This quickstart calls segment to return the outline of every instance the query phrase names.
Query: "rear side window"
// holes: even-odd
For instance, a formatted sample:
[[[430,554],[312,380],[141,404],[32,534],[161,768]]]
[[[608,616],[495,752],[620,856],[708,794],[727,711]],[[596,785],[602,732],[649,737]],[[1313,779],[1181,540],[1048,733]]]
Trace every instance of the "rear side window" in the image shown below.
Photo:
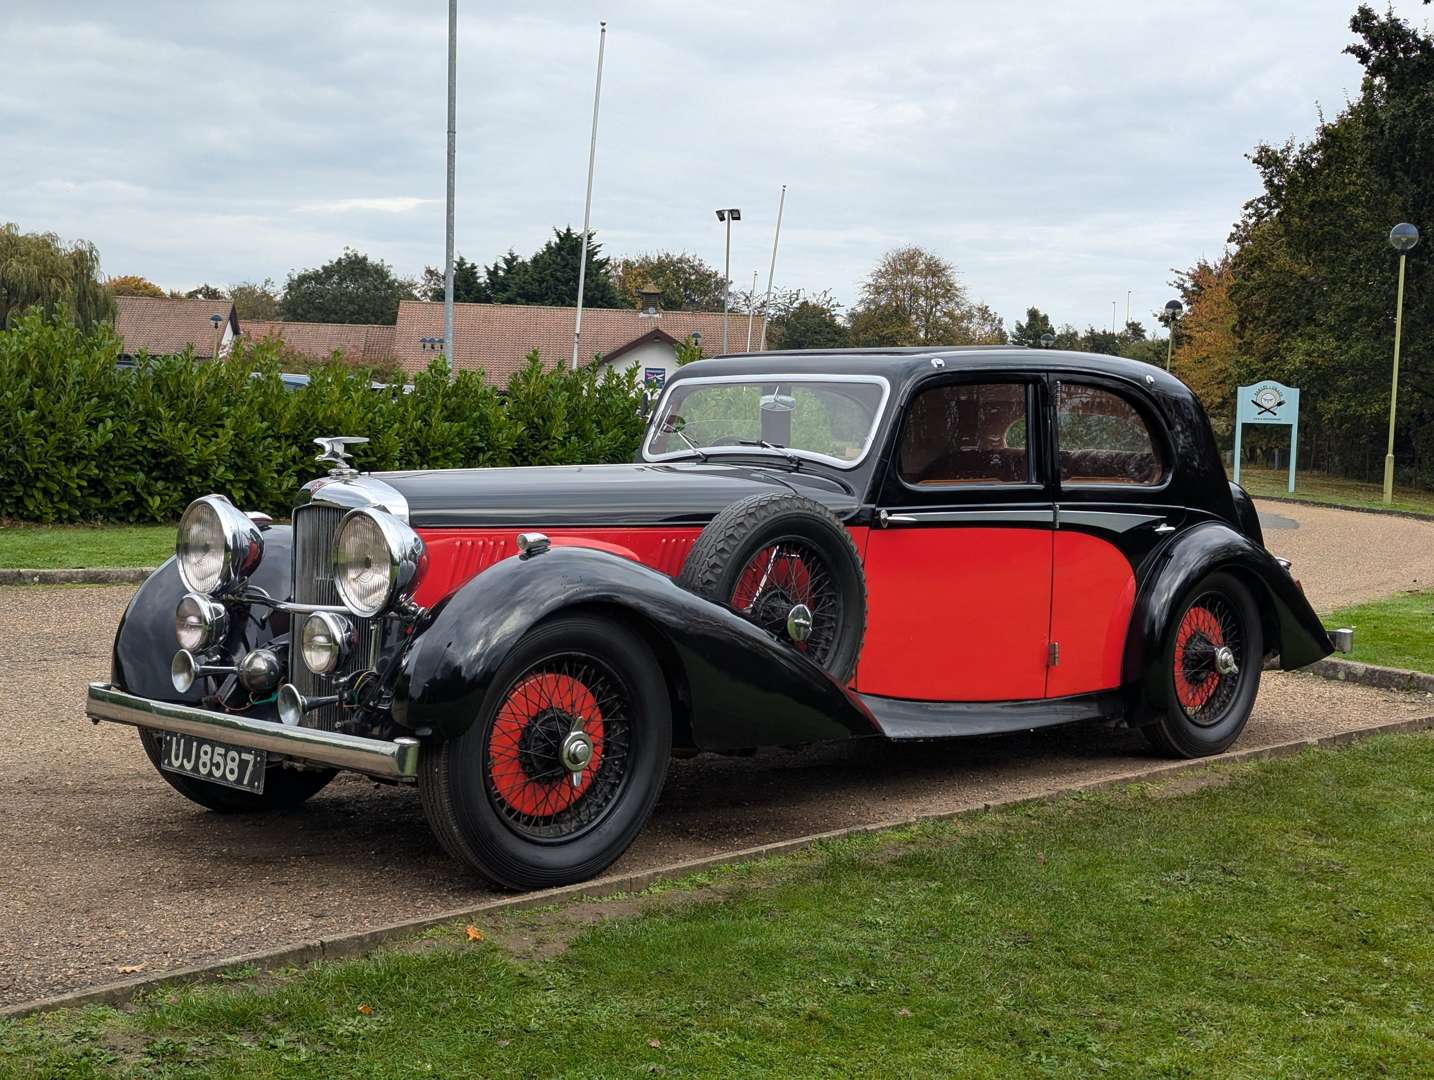
[[[1027,385],[1022,383],[963,383],[938,386],[922,391],[912,401],[899,448],[898,471],[905,483],[921,486],[1019,484],[1032,482],[1027,433]]]
[[[1168,465],[1142,413],[1123,396],[1100,387],[1076,383],[1060,382],[1057,395],[1057,427],[1059,471],[1062,485],[1099,484],[1158,485],[1165,476]]]

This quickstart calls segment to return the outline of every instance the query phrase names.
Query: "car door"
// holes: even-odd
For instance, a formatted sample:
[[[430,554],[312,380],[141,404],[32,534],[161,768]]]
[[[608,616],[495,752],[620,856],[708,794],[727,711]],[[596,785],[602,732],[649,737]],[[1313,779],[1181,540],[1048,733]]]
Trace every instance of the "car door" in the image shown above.
[[[1060,375],[1049,378],[1049,430],[1057,483],[1050,638],[1053,662],[1048,674],[1047,697],[1058,698],[1110,689],[1120,685],[1124,650],[1136,591],[1135,567],[1179,522],[1183,512],[1164,499],[1176,464],[1164,423],[1154,405],[1137,386],[1094,376]]]
[[[1045,381],[1016,375],[937,373],[924,379],[909,396],[880,488],[864,561],[868,585],[868,622],[856,683],[860,693],[926,701],[986,701],[1040,699],[1044,695],[1051,594],[1053,494],[1048,485],[1048,441],[1040,437]]]

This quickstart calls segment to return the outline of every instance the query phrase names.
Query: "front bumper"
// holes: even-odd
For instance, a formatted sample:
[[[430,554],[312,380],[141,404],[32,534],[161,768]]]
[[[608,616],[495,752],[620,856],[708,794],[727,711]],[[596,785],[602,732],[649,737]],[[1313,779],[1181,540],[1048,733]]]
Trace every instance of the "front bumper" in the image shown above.
[[[110,721],[154,730],[199,736],[250,749],[259,749],[311,763],[352,770],[381,778],[405,781],[417,778],[419,741],[409,737],[384,740],[302,727],[293,727],[274,721],[155,701],[121,691],[104,682],[89,683],[86,713],[93,721]]]

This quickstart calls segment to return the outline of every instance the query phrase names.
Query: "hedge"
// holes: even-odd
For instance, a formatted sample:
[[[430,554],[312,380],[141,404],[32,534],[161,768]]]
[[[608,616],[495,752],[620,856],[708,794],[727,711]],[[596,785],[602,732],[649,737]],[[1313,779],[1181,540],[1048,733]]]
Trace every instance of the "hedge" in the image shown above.
[[[502,395],[479,372],[461,371],[450,382],[439,360],[415,377],[410,393],[397,386],[374,390],[370,374],[335,361],[310,371],[311,383],[292,391],[280,381],[280,347],[274,342],[238,343],[228,359],[197,363],[188,355],[141,359],[135,369],[116,368],[121,343],[107,326],[86,332],[34,312],[0,334],[0,518],[37,522],[170,521],[198,494],[220,491],[241,507],[287,516],[300,485],[322,472],[312,440],[316,435],[363,435],[371,440],[353,455],[359,468],[374,470],[616,462],[633,459],[644,426],[637,409],[637,374],[545,368],[535,351]]]

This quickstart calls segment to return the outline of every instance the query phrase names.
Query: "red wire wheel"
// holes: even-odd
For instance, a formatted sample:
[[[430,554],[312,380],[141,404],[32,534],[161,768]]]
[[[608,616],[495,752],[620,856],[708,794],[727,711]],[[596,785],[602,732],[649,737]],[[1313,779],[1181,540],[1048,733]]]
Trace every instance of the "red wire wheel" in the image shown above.
[[[627,776],[627,754],[631,740],[630,701],[619,678],[596,657],[572,654],[549,658],[529,667],[509,685],[488,733],[484,750],[486,788],[490,800],[508,827],[526,838],[540,840],[568,840],[596,824],[617,800]]]
[[[841,630],[842,604],[839,590],[824,555],[814,545],[800,538],[786,537],[758,549],[738,572],[729,602],[731,607],[771,633],[783,638],[788,637],[788,618],[794,608],[801,604],[810,614],[810,631],[805,640],[793,641],[794,645],[819,665],[827,666]]]
[[[1244,637],[1240,618],[1228,599],[1222,593],[1210,592],[1197,597],[1188,607],[1177,628],[1173,659],[1173,678],[1176,702],[1191,722],[1203,727],[1220,723],[1237,698],[1243,673],[1240,664],[1244,649]]]

